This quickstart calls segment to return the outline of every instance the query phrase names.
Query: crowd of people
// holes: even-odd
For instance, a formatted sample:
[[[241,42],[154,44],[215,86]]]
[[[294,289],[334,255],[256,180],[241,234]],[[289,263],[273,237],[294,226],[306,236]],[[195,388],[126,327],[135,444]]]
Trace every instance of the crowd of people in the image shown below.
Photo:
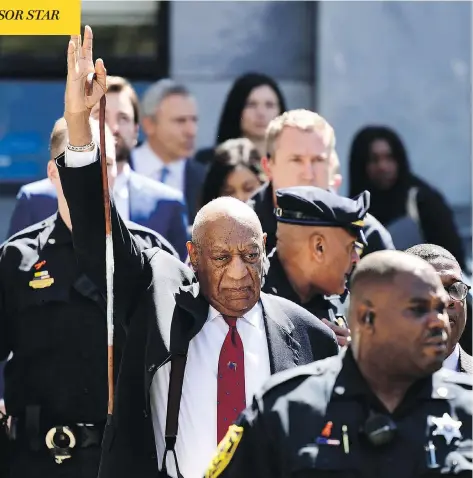
[[[168,78],[152,84],[140,100],[128,80],[107,74],[103,60],[94,60],[92,30],[86,26],[83,38],[74,35],[69,43],[64,116],[52,126],[47,178],[21,187],[6,240],[0,248],[0,360],[5,360],[5,409],[0,446],[0,477],[141,478],[353,477],[472,476],[473,462],[471,410],[473,362],[468,328],[466,258],[452,212],[440,193],[411,172],[406,149],[397,133],[382,125],[362,127],[352,142],[349,158],[349,198],[338,194],[342,179],[334,129],[321,115],[305,109],[289,110],[275,80],[256,72],[237,78],[224,103],[214,146],[195,151],[198,122],[197,102],[186,86]],[[113,375],[107,355],[107,307],[113,298]],[[104,201],[101,162],[104,149],[111,202]],[[109,253],[106,238],[108,210],[110,214],[113,257]],[[113,273],[113,295],[108,292],[110,269]],[[107,387],[112,382],[116,390],[111,401]],[[88,74],[96,74],[88,92]]]

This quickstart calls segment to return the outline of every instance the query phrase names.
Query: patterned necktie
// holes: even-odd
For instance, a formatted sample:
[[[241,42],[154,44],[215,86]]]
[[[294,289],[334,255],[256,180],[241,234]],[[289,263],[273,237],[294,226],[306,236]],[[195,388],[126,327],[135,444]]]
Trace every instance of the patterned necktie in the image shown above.
[[[169,173],[170,172],[168,167],[165,166],[161,169],[159,181],[163,183],[165,183],[167,177]]]
[[[240,413],[246,406],[245,383],[244,356],[244,347],[236,326],[237,319],[228,318],[224,318],[225,322],[229,325],[229,330],[224,341],[220,354],[218,368],[217,395],[217,444],[221,441],[227,432],[229,427],[237,418]]]

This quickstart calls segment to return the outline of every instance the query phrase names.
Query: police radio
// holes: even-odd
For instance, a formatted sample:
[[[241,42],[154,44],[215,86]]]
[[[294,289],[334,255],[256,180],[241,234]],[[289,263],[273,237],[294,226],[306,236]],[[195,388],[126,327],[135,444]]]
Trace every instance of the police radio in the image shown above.
[[[369,416],[362,428],[362,433],[373,446],[377,447],[389,444],[395,437],[397,433],[397,427],[393,420],[389,416],[377,413],[371,411]]]

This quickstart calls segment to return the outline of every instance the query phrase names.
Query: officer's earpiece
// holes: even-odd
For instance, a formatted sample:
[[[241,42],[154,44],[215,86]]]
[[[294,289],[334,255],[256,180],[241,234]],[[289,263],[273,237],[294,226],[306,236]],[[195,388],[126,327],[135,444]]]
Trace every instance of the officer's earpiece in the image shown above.
[[[375,314],[373,311],[368,311],[365,316],[364,320],[365,324],[371,325],[372,326],[374,324]]]
[[[362,429],[362,433],[372,445],[378,447],[390,443],[396,435],[397,431],[397,426],[391,419],[389,416],[371,412]]]

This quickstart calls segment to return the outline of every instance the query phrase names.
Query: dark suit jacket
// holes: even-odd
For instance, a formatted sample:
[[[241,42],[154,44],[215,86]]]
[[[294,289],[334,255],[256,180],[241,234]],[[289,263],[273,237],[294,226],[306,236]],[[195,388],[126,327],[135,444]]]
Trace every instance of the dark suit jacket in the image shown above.
[[[148,250],[141,254],[112,205],[112,230],[121,232],[113,234],[115,259],[114,298],[120,302],[121,318],[127,330],[127,341],[122,360],[115,400],[115,410],[104,435],[100,476],[114,478],[137,476],[141,478],[156,477],[158,468],[150,405],[150,387],[156,370],[170,360],[173,355],[186,352],[189,342],[199,331],[207,320],[209,304],[199,292],[199,285],[191,269],[159,249]],[[268,342],[271,373],[337,354],[338,348],[333,332],[310,313],[289,301],[262,293],[261,299]],[[93,279],[104,288],[105,248],[103,242],[104,218],[99,161],[81,168],[62,168],[63,158],[58,158],[58,164],[64,193],[69,205],[77,257],[81,265]]]
[[[211,164],[214,160],[215,156],[215,148],[213,147],[207,147],[209,148],[204,148],[197,151],[194,157],[196,161],[197,161],[207,166]]]
[[[185,172],[185,198],[188,208],[189,224],[193,223],[195,216],[200,208],[202,187],[206,176],[207,168],[202,163],[198,162],[194,159],[188,159],[186,163]]]
[[[190,225],[192,225],[196,214],[200,207],[201,190],[204,182],[207,170],[206,166],[192,158],[186,160],[184,175],[184,198],[187,206],[188,220]],[[130,156],[130,165],[132,169],[135,169],[133,155]]]
[[[277,222],[273,211],[274,207],[273,202],[273,192],[272,183],[267,182],[255,193],[248,203],[255,211],[259,218],[263,228],[263,231],[267,233],[266,249],[269,253],[276,245],[276,238]],[[395,249],[390,235],[386,228],[376,219],[372,215],[367,214],[363,230],[369,245],[364,248],[363,255],[365,255],[378,250]]]
[[[467,353],[460,346],[459,365],[459,371],[464,373],[473,374],[473,357]]]
[[[178,252],[183,261],[187,256],[185,244],[188,238],[188,222],[185,204],[181,193],[172,188],[130,170],[128,185],[129,192],[130,220],[134,222],[157,232],[169,241]],[[48,178],[28,184],[21,188],[17,196],[17,202],[10,223],[8,237],[31,225],[41,221],[55,213],[57,209],[57,197],[55,188]]]

